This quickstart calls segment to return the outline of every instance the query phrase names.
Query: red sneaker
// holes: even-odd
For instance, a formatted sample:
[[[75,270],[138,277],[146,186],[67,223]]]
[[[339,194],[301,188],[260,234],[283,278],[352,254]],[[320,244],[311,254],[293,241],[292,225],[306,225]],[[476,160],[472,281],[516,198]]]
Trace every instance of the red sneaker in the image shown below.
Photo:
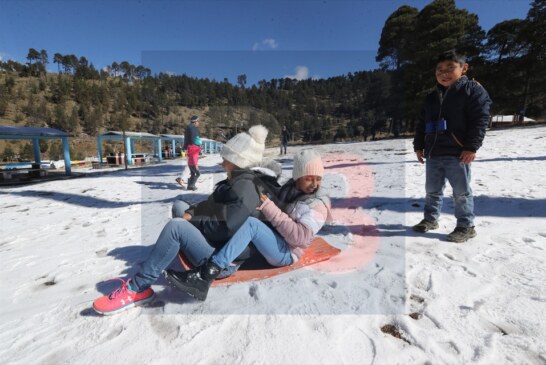
[[[146,304],[152,300],[155,295],[153,290],[149,288],[139,293],[134,292],[127,287],[131,279],[124,281],[118,277],[116,280],[121,280],[123,285],[110,294],[100,297],[93,302],[93,308],[97,313],[105,315],[110,315],[127,309],[134,306]]]

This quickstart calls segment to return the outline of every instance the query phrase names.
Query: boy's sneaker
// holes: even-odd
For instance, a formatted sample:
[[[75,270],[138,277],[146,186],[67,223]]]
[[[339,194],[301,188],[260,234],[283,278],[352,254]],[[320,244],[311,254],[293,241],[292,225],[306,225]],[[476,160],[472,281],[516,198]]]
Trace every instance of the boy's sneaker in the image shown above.
[[[417,232],[421,232],[422,233],[439,228],[439,225],[437,221],[431,221],[424,219],[421,222],[416,225],[413,226],[413,230]]]
[[[450,233],[447,237],[447,241],[453,242],[460,243],[464,242],[471,238],[475,237],[477,234],[474,227],[456,227],[453,232]]]
[[[146,304],[152,300],[155,295],[153,290],[149,288],[139,293],[133,291],[128,288],[128,285],[131,280],[123,281],[123,279],[117,278],[117,280],[121,280],[123,284],[111,294],[103,296],[95,300],[93,304],[93,308],[97,313],[105,315],[110,315],[127,309],[134,306]]]

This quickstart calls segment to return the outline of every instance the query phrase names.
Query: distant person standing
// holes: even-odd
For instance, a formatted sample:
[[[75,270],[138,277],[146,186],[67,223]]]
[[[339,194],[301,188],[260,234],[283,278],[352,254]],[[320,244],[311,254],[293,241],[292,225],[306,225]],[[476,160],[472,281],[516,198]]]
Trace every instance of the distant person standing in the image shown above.
[[[183,150],[186,150],[187,158],[187,164],[191,174],[188,180],[187,190],[197,190],[197,187],[195,185],[200,175],[198,167],[198,163],[199,155],[201,151],[201,142],[199,130],[200,121],[199,116],[192,116],[189,124],[185,129]]]
[[[283,153],[283,148],[284,150],[284,154],[287,154],[287,148],[288,142],[290,138],[290,133],[287,129],[285,125],[284,124],[281,131],[280,140],[281,141],[280,152],[281,156]]]
[[[474,226],[474,202],[470,183],[472,162],[475,158],[477,150],[481,147],[489,120],[491,100],[483,86],[465,76],[468,66],[465,57],[453,50],[442,53],[438,58],[435,71],[437,83],[436,88],[426,97],[413,142],[416,155],[419,162],[424,163],[426,158],[426,198],[424,210],[424,219],[412,228],[419,233],[439,228],[438,221],[442,206],[444,188],[447,180],[452,187],[455,206],[456,228],[446,237],[449,242],[463,242],[477,235]]]

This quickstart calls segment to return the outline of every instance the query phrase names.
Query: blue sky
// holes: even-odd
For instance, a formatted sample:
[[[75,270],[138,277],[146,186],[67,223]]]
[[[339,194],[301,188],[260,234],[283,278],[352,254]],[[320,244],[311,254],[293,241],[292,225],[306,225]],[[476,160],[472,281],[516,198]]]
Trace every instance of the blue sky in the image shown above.
[[[117,60],[150,67],[153,73],[169,72],[219,80],[226,78],[235,84],[238,74],[246,73],[249,85],[259,80],[286,77],[327,77],[376,68],[375,57],[382,28],[387,17],[400,6],[406,4],[421,9],[430,1],[410,0],[345,0],[329,1],[307,0],[244,1],[212,0],[188,1],[160,0],[151,1],[81,0],[0,0],[0,58],[24,62],[29,48],[46,49],[51,59],[54,53],[83,55],[99,69]],[[498,22],[509,19],[526,17],[531,0],[456,0],[458,6],[478,15],[482,26],[486,31]],[[56,65],[51,64],[48,69],[55,71]]]

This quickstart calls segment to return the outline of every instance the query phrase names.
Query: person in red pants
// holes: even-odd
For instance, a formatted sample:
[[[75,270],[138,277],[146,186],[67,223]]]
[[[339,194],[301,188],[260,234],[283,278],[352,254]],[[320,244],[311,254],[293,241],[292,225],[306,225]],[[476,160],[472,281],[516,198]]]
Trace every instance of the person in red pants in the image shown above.
[[[196,183],[200,175],[198,164],[199,157],[201,150],[201,142],[199,130],[200,121],[199,116],[195,116],[197,115],[191,117],[189,125],[185,128],[185,135],[183,149],[186,150],[187,158],[187,164],[190,171],[190,177],[188,180],[187,190],[197,190]]]

